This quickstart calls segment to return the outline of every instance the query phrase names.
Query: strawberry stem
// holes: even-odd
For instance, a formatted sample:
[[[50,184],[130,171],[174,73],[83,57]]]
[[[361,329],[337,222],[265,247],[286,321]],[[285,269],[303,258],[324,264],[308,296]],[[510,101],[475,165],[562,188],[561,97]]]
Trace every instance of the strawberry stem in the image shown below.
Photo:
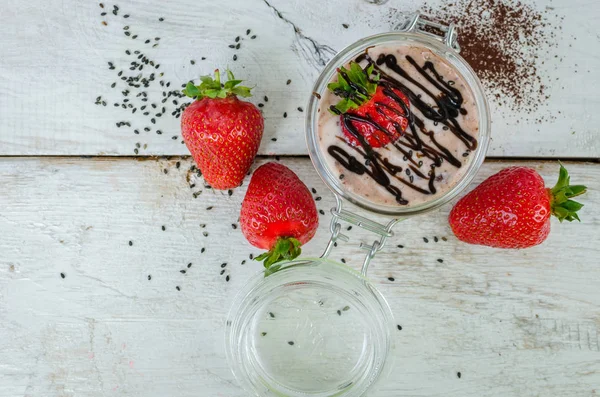
[[[581,185],[570,185],[570,177],[565,167],[559,162],[560,165],[559,178],[555,186],[551,190],[549,188],[551,204],[550,202],[552,214],[558,218],[561,223],[564,219],[570,222],[574,220],[581,221],[577,213],[583,206],[583,204],[570,199],[586,193],[588,187]]]
[[[378,73],[374,73],[374,67],[372,64],[365,70],[357,63],[353,61],[349,63],[349,69],[344,68],[343,66],[337,69],[338,72],[337,81],[328,84],[328,89],[342,99],[329,110],[335,114],[339,114],[344,113],[351,109],[355,109],[370,99],[375,93],[377,89],[377,83],[380,77]]]
[[[272,266],[276,263],[285,260],[293,260],[301,254],[300,242],[296,239],[291,237],[280,237],[276,242],[271,249],[255,258],[258,261],[262,261],[265,268],[265,277],[275,272],[281,268],[281,265]]]
[[[223,85],[221,82],[221,78],[219,69],[216,69],[214,73],[214,79],[210,76],[200,76],[201,84],[199,85],[194,85],[190,80],[182,92],[187,96],[196,99],[201,99],[206,97],[214,99],[215,98],[225,98],[232,95],[236,96],[247,97],[251,97],[251,87],[239,86],[242,80],[236,80],[232,72],[228,68],[226,72],[228,80]]]

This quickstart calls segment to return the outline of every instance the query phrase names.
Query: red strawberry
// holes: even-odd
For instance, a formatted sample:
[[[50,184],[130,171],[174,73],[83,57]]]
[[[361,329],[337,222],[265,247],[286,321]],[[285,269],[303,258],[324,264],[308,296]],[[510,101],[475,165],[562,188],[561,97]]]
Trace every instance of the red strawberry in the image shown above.
[[[550,214],[557,216],[560,221],[580,220],[576,212],[584,206],[570,199],[586,192],[586,187],[581,185],[569,185],[570,179],[567,171],[561,164],[559,178],[555,187],[551,189],[545,188],[544,181],[534,169],[523,167],[513,167],[507,168],[490,177],[459,201],[450,212],[449,221],[452,230],[459,240],[472,244],[477,244],[500,248],[526,248],[540,244],[546,239],[550,231]]]
[[[252,164],[260,144],[264,127],[264,120],[258,108],[251,103],[239,100],[237,96],[247,97],[251,96],[249,87],[237,86],[242,80],[235,80],[233,74],[228,70],[228,81],[221,85],[220,74],[216,69],[214,81],[210,76],[202,76],[200,86],[194,86],[190,81],[183,92],[196,100],[185,109],[181,121],[182,135],[198,167],[203,174],[206,181],[215,189],[230,189],[240,185]]]
[[[382,147],[400,138],[408,125],[407,111],[410,105],[407,96],[398,89],[391,87],[386,87],[376,84],[379,79],[378,75],[374,74],[372,65],[364,71],[357,62],[350,62],[350,69],[338,68],[338,81],[327,85],[330,90],[343,99],[334,106],[332,111],[337,114],[344,113],[359,117],[349,120],[352,125],[371,147]],[[342,129],[349,144],[359,146],[360,142],[344,124],[345,115],[340,116]],[[379,125],[380,129],[373,124]],[[404,104],[404,108],[399,101]]]
[[[301,251],[299,247],[309,241],[315,234],[318,224],[318,217],[315,203],[309,190],[293,171],[279,163],[271,162],[263,165],[256,170],[252,177],[242,204],[240,219],[241,230],[248,241],[253,245],[270,251],[256,258],[260,261],[265,260],[264,264],[267,269],[275,262],[285,259],[292,259],[298,256]]]

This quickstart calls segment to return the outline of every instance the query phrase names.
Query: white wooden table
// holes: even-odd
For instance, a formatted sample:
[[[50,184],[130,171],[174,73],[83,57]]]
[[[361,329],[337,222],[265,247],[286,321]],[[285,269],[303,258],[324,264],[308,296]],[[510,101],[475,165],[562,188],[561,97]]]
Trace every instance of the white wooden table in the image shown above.
[[[262,267],[248,257],[259,252],[247,244],[236,226],[245,185],[229,194],[202,188],[203,182],[190,172],[191,161],[179,135],[178,120],[166,114],[150,126],[146,117],[112,106],[123,90],[110,88],[118,69],[130,62],[124,51],[144,48],[176,90],[189,79],[229,65],[256,85],[254,102],[265,102],[266,131],[257,165],[277,155],[323,198],[317,206],[327,212],[334,200],[311,166],[304,143],[302,107],[321,68],[335,51],[365,35],[388,30],[396,26],[395,12],[418,10],[419,2],[348,0],[264,0],[190,1],[133,0],[120,2],[118,16],[112,15],[113,3],[69,0],[5,0],[0,7],[0,360],[0,396],[197,396],[244,397],[226,365],[223,342],[224,321],[231,299],[248,278]],[[446,219],[450,207],[402,222],[388,248],[376,257],[369,275],[387,298],[402,329],[397,332],[397,363],[392,376],[375,396],[594,396],[600,394],[600,165],[598,94],[600,61],[598,24],[599,4],[578,0],[537,0],[536,8],[550,6],[565,16],[563,31],[575,40],[561,42],[555,51],[575,63],[585,64],[592,73],[572,75],[567,63],[557,70],[549,58],[539,72],[558,73],[565,90],[557,86],[543,111],[563,110],[552,123],[519,122],[492,101],[493,143],[476,183],[504,167],[521,163],[536,168],[550,185],[555,182],[558,158],[565,160],[574,181],[588,185],[582,224],[553,224],[553,231],[545,244],[525,251],[503,251],[462,244],[451,235]],[[328,215],[322,215],[318,235],[304,248],[307,255],[319,254],[327,238]],[[341,245],[332,257],[358,267],[358,249]],[[149,103],[160,102],[162,87],[148,89]],[[133,127],[115,127],[118,121],[129,121]],[[124,35],[125,24],[139,39]],[[241,49],[230,49],[240,35]],[[100,95],[108,106],[93,104]],[[110,60],[117,70],[107,68]]]

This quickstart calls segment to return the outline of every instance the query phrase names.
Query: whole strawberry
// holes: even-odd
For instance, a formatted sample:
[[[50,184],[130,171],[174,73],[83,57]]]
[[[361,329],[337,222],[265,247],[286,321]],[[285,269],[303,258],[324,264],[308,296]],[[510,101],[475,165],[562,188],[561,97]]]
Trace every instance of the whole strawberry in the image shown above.
[[[581,185],[569,185],[570,179],[567,171],[561,164],[558,182],[553,189],[546,188],[540,175],[534,169],[523,167],[511,167],[503,170],[487,179],[459,201],[450,212],[449,222],[453,232],[460,240],[472,244],[477,244],[500,248],[526,248],[540,244],[546,239],[550,231],[550,215],[554,215],[561,221],[580,220],[577,213],[584,205],[570,199],[586,192],[586,187]]]
[[[298,256],[301,252],[300,246],[309,241],[314,235],[318,226],[318,216],[315,203],[309,190],[293,171],[280,163],[270,162],[259,167],[254,173],[250,181],[247,192],[242,204],[240,219],[241,230],[248,241],[256,247],[270,251],[259,256],[255,259],[263,262],[268,274],[276,270],[277,266],[270,268],[272,264],[285,259],[290,260]]]
[[[240,185],[252,164],[260,144],[264,127],[264,122],[261,112],[251,103],[239,100],[237,96],[251,97],[250,88],[239,85],[242,80],[236,80],[231,71],[227,70],[228,80],[222,86],[219,70],[215,70],[215,79],[209,76],[202,76],[200,86],[195,86],[190,82],[183,91],[187,96],[197,99],[184,110],[181,120],[182,136],[205,180],[215,189],[230,189]]]

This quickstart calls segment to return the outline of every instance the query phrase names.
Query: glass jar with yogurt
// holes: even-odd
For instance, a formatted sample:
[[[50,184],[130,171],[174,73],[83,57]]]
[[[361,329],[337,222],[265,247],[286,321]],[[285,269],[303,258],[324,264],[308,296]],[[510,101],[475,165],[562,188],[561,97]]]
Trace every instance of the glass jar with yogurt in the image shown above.
[[[428,21],[417,14],[409,17],[401,30],[364,38],[341,51],[328,63],[315,84],[307,109],[306,134],[309,154],[317,172],[335,195],[337,206],[331,210],[330,239],[322,256],[284,263],[279,271],[267,277],[259,273],[238,295],[227,319],[226,344],[228,360],[235,376],[246,390],[256,396],[300,396],[307,397],[362,396],[384,377],[391,367],[395,325],[388,303],[366,276],[370,261],[393,234],[392,229],[401,218],[436,209],[458,195],[470,183],[483,162],[490,137],[490,118],[488,105],[479,80],[464,59],[460,58],[455,27]],[[343,224],[355,225],[372,233],[372,240],[359,244],[365,255],[360,272],[326,258],[334,247],[352,239]],[[339,72],[351,71],[354,62],[354,77],[369,85],[373,95],[368,112],[355,107],[347,112],[340,112],[338,104],[349,96],[337,88]],[[386,224],[370,220],[371,214],[390,217]],[[342,208],[349,204],[357,208],[352,211]]]

